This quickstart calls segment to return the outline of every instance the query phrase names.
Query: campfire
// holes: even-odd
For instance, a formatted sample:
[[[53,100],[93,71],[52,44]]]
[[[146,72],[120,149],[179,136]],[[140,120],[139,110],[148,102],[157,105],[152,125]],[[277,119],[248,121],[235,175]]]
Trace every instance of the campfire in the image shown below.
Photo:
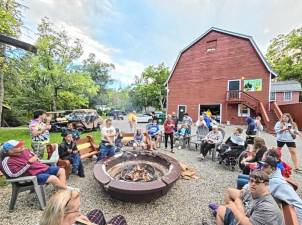
[[[121,173],[120,176],[120,180],[138,182],[149,182],[157,179],[157,178],[154,167],[151,166],[151,165],[143,163],[138,163],[140,164],[131,165],[127,166]]]

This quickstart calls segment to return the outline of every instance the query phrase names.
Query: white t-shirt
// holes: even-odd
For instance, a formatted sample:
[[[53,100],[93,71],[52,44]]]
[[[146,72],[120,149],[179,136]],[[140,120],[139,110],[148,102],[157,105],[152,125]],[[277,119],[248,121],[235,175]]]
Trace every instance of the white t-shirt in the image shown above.
[[[107,136],[108,135],[113,135],[111,134],[115,135],[116,133],[115,128],[113,126],[109,127],[109,128],[105,126],[105,128],[104,126],[101,130],[102,138],[103,141],[108,141]],[[113,142],[114,140],[114,136],[112,140]]]

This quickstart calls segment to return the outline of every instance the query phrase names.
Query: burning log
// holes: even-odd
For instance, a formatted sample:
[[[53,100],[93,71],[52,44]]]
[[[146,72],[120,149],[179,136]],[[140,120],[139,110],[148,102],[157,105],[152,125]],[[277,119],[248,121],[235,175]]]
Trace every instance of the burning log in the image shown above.
[[[155,170],[151,165],[143,163],[139,163],[141,164],[130,165],[125,168],[121,173],[120,178],[120,180],[137,182],[143,181],[141,182],[149,182],[157,179],[157,174],[156,176]]]

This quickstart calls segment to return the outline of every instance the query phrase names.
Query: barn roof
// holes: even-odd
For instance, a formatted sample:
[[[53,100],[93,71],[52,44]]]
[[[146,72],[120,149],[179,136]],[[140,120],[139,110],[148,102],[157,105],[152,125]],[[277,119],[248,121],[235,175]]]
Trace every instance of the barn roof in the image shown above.
[[[273,82],[271,84],[271,91],[273,92],[277,92],[294,91],[302,91],[301,84],[299,81],[293,80],[289,80],[285,81],[281,81]]]
[[[168,83],[174,71],[178,61],[179,61],[181,55],[187,50],[203,38],[212,31],[214,31],[226,34],[233,36],[242,38],[247,39],[250,41],[260,58],[268,71],[274,76],[278,76],[276,72],[273,71],[269,64],[266,60],[264,56],[261,52],[257,45],[253,39],[252,36],[242,34],[229,31],[218,28],[212,27],[203,34],[197,38],[182,50],[181,51],[178,56],[175,63],[174,64],[171,72],[168,78],[165,83],[166,84]]]

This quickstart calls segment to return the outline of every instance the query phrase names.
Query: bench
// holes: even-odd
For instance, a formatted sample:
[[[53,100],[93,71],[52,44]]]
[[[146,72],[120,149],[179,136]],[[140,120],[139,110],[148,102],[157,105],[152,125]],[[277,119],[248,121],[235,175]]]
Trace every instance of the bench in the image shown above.
[[[285,225],[299,225],[298,219],[296,211],[294,207],[283,202],[282,205],[282,210],[285,223]]]
[[[84,138],[80,138],[77,142],[77,146],[81,159],[84,159],[89,158],[93,156],[98,154],[98,150],[99,146],[95,143],[92,136],[89,135]]]

